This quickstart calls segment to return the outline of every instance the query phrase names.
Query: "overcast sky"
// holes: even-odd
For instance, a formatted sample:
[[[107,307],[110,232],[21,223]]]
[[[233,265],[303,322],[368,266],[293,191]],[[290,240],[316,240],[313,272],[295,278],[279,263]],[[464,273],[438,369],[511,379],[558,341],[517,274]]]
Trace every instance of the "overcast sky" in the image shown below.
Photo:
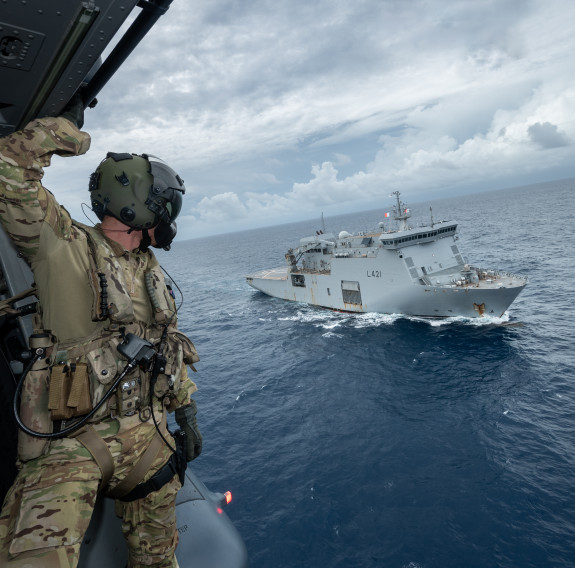
[[[84,158],[56,159],[45,182],[78,219],[83,220],[80,203],[87,202],[87,177],[108,151],[158,154],[185,179],[187,191],[178,226],[181,239],[313,218],[388,206],[390,191],[399,190],[406,202],[521,185],[575,176],[575,3],[571,0],[176,0],[100,95],[97,108],[87,111],[85,128],[92,136],[92,148]]]

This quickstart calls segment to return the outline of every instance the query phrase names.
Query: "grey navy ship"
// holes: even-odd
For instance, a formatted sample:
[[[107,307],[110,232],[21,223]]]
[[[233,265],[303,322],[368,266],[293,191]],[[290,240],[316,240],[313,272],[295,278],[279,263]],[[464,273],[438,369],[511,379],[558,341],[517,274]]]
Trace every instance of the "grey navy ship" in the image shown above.
[[[274,297],[347,312],[371,312],[437,318],[461,316],[471,318],[486,316],[501,317],[527,284],[527,277],[490,268],[478,267],[467,262],[458,247],[457,223],[448,221],[434,222],[432,213],[430,225],[414,227],[409,225],[410,211],[400,200],[400,195],[397,191],[392,194],[395,199],[392,216],[398,224],[396,229],[384,230],[384,223],[379,223],[380,232],[351,234],[343,230],[337,235],[325,233],[325,227],[314,236],[302,238],[297,248],[289,249],[286,255],[287,264],[281,267],[257,272],[246,276],[247,283],[255,289]]]

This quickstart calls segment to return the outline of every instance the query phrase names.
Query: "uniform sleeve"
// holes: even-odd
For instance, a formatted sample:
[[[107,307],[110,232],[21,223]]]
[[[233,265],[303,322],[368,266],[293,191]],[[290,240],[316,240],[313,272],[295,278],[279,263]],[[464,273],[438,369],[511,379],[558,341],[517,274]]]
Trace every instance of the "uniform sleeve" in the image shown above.
[[[50,225],[58,237],[65,238],[71,227],[71,219],[66,210],[60,207],[53,196],[41,183],[44,172],[43,168],[49,166],[53,155],[72,156],[84,154],[90,147],[90,138],[88,134],[80,131],[67,119],[59,118],[43,118],[31,122],[23,129],[0,139],[0,221],[22,254],[29,262],[38,254],[42,227],[46,224]]]
[[[197,387],[195,383],[191,380],[184,369],[181,382],[180,387],[176,394],[176,403],[175,407],[185,406],[185,405],[189,404],[192,395],[197,391]]]
[[[188,377],[186,367],[184,367],[181,376],[180,388],[172,395],[167,406],[168,411],[171,412],[180,407],[185,406],[190,403],[191,396],[197,391],[197,385]]]

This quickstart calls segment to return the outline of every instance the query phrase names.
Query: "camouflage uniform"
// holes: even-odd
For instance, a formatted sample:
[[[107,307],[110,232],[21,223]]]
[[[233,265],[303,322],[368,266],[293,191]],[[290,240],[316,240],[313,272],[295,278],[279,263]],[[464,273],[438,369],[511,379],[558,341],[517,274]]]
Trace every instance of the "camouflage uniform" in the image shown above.
[[[43,167],[49,166],[52,155],[71,156],[86,153],[91,139],[63,118],[44,118],[30,123],[25,129],[0,139],[0,221],[34,272],[41,308],[41,325],[58,339],[52,355],[88,368],[90,397],[94,405],[126,363],[116,352],[121,327],[157,343],[159,339],[159,324],[166,321],[166,314],[151,302],[144,277],[151,274],[154,288],[165,296],[165,285],[152,252],[126,251],[96,228],[84,227],[71,219],[68,213],[42,185]],[[29,455],[21,450],[18,476],[6,498],[0,516],[0,566],[52,568],[77,565],[81,541],[89,523],[102,476],[100,468],[84,445],[73,436],[45,442],[40,440],[40,450]],[[178,539],[175,520],[175,498],[180,485],[176,475],[168,484],[146,497],[132,502],[116,501],[116,511],[123,518],[122,529],[130,551],[130,566],[178,566],[174,554]],[[107,488],[114,489],[131,470],[157,433],[146,409],[148,374],[136,369],[131,375],[142,382],[135,400],[141,412],[126,412],[126,401],[115,395],[92,420],[92,426],[107,446],[116,468]],[[186,365],[199,360],[191,342],[177,331],[175,317],[172,309],[167,344],[167,371],[158,379],[154,392],[154,408],[157,416],[188,403],[196,387],[187,375]],[[107,271],[115,303],[110,303],[113,318],[95,318],[94,263],[101,264],[95,269]],[[47,395],[33,404],[24,389],[22,415],[47,415]],[[172,452],[162,443],[144,482],[167,462]]]

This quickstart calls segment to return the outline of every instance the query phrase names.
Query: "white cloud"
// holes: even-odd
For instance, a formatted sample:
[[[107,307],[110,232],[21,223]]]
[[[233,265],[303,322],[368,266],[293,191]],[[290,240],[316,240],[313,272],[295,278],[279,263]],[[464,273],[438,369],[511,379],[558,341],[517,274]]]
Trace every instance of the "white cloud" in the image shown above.
[[[210,198],[204,197],[197,206],[195,211],[200,220],[207,223],[223,223],[241,218],[245,218],[246,214],[246,208],[240,201],[237,195],[232,192],[227,192]]]

